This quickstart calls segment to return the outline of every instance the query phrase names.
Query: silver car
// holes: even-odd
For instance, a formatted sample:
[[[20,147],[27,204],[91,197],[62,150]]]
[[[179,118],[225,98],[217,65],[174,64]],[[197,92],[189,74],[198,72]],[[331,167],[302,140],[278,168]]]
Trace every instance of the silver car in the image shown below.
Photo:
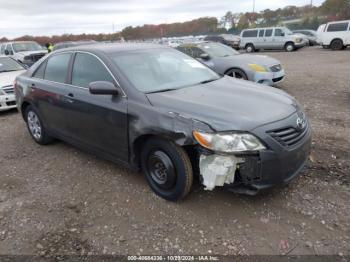
[[[16,103],[13,84],[16,77],[24,72],[25,72],[25,68],[20,64],[12,58],[0,55],[0,112],[14,108],[16,108]]]
[[[285,77],[285,73],[280,61],[270,57],[262,55],[242,54],[235,50],[229,47],[219,43],[209,42],[199,42],[201,43],[196,43],[180,45],[177,49],[187,54],[205,64],[211,68],[216,72],[223,75],[228,75],[233,77],[251,81],[258,83],[272,86],[282,81]]]
[[[240,48],[245,50],[249,52],[259,51],[260,49],[269,50],[286,50],[287,52],[291,52],[303,47],[308,44],[308,39],[300,35],[292,34],[294,33],[285,27],[271,27],[269,28],[264,28],[246,29],[241,32],[241,37]]]

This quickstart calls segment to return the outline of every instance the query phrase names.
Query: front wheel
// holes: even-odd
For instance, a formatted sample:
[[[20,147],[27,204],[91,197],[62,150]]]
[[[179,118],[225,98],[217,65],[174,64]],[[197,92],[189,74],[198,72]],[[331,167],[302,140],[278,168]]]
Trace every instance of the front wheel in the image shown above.
[[[248,78],[246,74],[241,70],[237,68],[233,68],[235,69],[230,69],[230,70],[226,72],[226,75],[239,79],[247,80]]]
[[[291,52],[295,50],[295,45],[292,43],[288,43],[285,45],[285,49],[287,52]]]
[[[246,48],[246,52],[249,53],[253,53],[255,50],[255,48],[253,44],[247,44],[245,50]]]
[[[142,170],[151,189],[159,196],[170,201],[177,201],[182,199],[190,192],[193,181],[193,172],[191,162],[186,152],[182,148],[170,141],[161,139],[152,138],[145,143],[141,153],[141,164]]]
[[[50,136],[48,134],[39,115],[35,109],[31,106],[27,106],[25,113],[27,126],[30,134],[36,143],[37,142],[38,144],[45,145],[51,143],[54,139]]]

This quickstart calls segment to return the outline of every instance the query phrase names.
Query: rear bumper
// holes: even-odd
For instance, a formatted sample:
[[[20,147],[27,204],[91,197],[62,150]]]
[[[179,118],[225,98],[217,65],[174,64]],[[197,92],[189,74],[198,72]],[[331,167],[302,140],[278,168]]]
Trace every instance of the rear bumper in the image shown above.
[[[15,108],[17,107],[16,104],[16,102],[15,95],[11,94],[12,95],[1,95],[0,98],[0,111],[3,111]]]

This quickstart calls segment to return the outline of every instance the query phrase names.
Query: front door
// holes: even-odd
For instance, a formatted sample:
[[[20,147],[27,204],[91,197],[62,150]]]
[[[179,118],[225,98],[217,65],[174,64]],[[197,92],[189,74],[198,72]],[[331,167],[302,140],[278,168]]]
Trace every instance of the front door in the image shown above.
[[[67,109],[68,115],[68,127],[71,138],[83,145],[123,161],[128,161],[128,136],[127,113],[127,99],[121,91],[117,96],[109,95],[94,95],[90,93],[88,87],[90,82],[99,81],[106,81],[111,82],[117,85],[115,80],[102,61],[97,57],[89,53],[81,53],[76,53],[72,67],[71,82],[67,95],[70,99],[70,104]]]

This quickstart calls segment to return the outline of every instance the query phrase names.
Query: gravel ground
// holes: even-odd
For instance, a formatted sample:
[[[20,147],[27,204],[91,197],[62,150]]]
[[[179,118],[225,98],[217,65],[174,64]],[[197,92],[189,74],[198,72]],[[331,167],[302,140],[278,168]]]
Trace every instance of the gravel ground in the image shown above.
[[[47,146],[39,146],[32,141],[19,114],[15,111],[0,114],[0,254],[21,254],[49,256],[60,254],[256,254],[327,254],[350,255],[350,101],[350,49],[338,53],[317,48],[307,48],[294,53],[276,52],[267,53],[283,62],[288,77],[279,87],[296,97],[305,108],[311,121],[313,132],[313,152],[310,162],[301,175],[287,187],[275,189],[267,193],[253,197],[238,195],[219,189],[207,193],[198,184],[185,202],[169,203],[155,196],[148,187],[142,175],[131,172],[114,164],[97,158],[62,142]]]

